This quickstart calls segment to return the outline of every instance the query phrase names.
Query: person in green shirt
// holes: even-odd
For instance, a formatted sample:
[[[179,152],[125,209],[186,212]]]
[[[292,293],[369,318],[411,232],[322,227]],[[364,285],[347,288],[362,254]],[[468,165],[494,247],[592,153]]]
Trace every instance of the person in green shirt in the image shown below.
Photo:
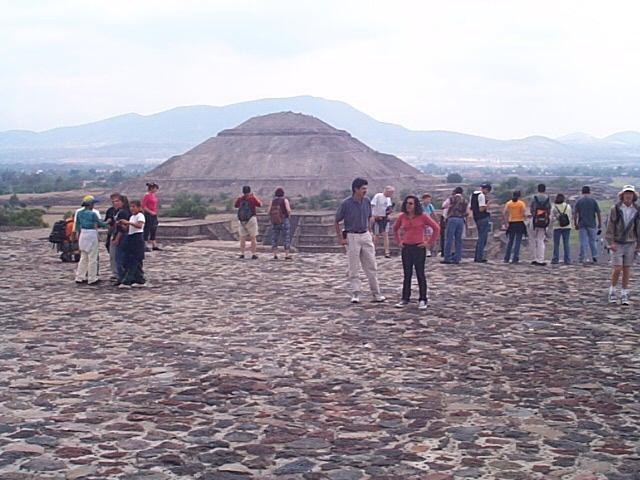
[[[99,245],[97,227],[107,227],[107,224],[101,220],[97,213],[93,210],[96,200],[93,196],[87,195],[83,198],[82,205],[85,208],[77,213],[74,230],[77,236],[79,233],[79,247],[81,255],[76,271],[75,279],[76,283],[80,284],[86,281],[90,286],[99,283],[98,270],[98,257]]]

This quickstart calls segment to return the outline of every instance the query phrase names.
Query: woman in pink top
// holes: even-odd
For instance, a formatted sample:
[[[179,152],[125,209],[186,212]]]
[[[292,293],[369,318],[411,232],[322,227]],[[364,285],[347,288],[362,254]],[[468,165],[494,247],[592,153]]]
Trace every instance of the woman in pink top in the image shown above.
[[[156,183],[152,182],[147,184],[148,191],[143,197],[141,203],[142,210],[145,216],[144,231],[144,241],[148,244],[146,249],[147,251],[156,250],[161,250],[156,244],[156,233],[158,225],[158,201],[155,193],[159,190],[159,186]]]
[[[412,271],[415,269],[419,285],[419,301],[418,308],[424,311],[427,307],[427,285],[425,271],[426,251],[428,244],[433,245],[435,239],[439,238],[440,227],[432,218],[424,213],[420,202],[416,196],[410,194],[404,200],[401,208],[402,212],[394,223],[393,232],[396,243],[401,247],[404,276],[402,298],[396,305],[397,308],[402,308],[409,304],[411,291]],[[432,231],[431,237],[427,238],[425,234],[427,225]],[[402,231],[402,239],[400,234]]]

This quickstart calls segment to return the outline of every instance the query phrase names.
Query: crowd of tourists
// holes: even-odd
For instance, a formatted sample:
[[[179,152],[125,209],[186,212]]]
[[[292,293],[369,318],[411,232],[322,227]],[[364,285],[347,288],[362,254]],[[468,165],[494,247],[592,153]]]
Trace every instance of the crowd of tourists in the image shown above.
[[[143,267],[145,252],[162,250],[155,241],[158,224],[158,202],[156,194],[160,187],[155,183],[147,183],[147,191],[141,200],[130,200],[122,194],[114,193],[110,196],[111,204],[102,220],[100,212],[96,207],[97,199],[91,195],[86,195],[82,200],[81,208],[75,212],[73,223],[73,232],[78,241],[80,257],[75,276],[75,283],[94,285],[100,283],[98,262],[99,254],[99,246],[98,227],[107,228],[106,249],[109,255],[111,279],[115,285],[121,288],[142,287],[146,285]]]
[[[390,233],[400,249],[404,277],[401,298],[395,307],[404,308],[410,303],[412,280],[414,270],[418,283],[418,309],[427,309],[426,259],[440,247],[441,263],[454,265],[462,262],[464,233],[472,219],[477,233],[473,262],[487,264],[486,249],[492,225],[492,187],[488,182],[483,184],[467,198],[462,187],[456,187],[442,204],[442,215],[436,216],[431,194],[426,193],[420,198],[411,194],[402,199],[399,214],[394,218],[394,187],[388,186],[369,200],[367,179],[357,178],[351,184],[352,195],[342,201],[335,215],[335,229],[337,240],[345,249],[347,260],[347,281],[352,303],[359,303],[361,294],[360,269],[365,273],[374,302],[385,302],[377,278],[376,244],[381,237],[385,258],[391,258]],[[603,227],[601,211],[588,186],[584,186],[580,197],[572,208],[563,193],[557,193],[553,200],[546,192],[546,186],[540,183],[528,207],[520,191],[513,191],[511,199],[498,209],[501,213],[501,227],[507,237],[503,263],[519,264],[522,239],[528,236],[531,252],[531,265],[545,267],[546,239],[549,234],[553,241],[552,265],[560,263],[560,251],[564,265],[572,264],[570,244],[571,231],[575,228],[579,235],[579,263],[598,263],[598,239]],[[79,236],[81,256],[76,273],[76,282],[98,283],[98,227],[108,227],[107,244],[113,281],[122,288],[145,285],[143,265],[145,251],[159,250],[155,240],[157,225],[157,184],[151,182],[142,201],[128,201],[125,196],[115,193],[111,197],[112,204],[102,222],[94,197],[86,196],[75,216],[74,230]],[[628,184],[618,193],[618,200],[609,212],[604,239],[613,266],[608,297],[610,303],[629,304],[629,284],[631,268],[640,249],[640,210],[636,188]],[[244,186],[234,205],[237,210],[240,250],[239,259],[245,259],[248,242],[251,260],[256,260],[259,229],[256,210],[264,204],[252,191],[250,186]],[[284,260],[291,260],[291,204],[282,188],[277,188],[268,207],[273,260],[278,260],[278,245],[284,246]],[[620,279],[622,284],[619,295],[616,290]]]

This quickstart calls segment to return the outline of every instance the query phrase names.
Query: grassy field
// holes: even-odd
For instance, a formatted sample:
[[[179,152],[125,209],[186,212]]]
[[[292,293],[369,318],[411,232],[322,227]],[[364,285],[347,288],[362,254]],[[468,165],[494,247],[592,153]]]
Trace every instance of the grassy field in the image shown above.
[[[633,185],[637,186],[640,185],[640,178],[636,177],[626,177],[622,176],[624,177],[615,177],[613,178],[611,183],[609,184],[615,187],[621,188],[626,185]]]

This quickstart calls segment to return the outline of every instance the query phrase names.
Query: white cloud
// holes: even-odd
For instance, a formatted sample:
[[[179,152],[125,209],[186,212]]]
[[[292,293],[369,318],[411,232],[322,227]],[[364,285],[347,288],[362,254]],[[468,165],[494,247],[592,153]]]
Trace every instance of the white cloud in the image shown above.
[[[0,19],[0,130],[15,128],[39,129],[93,120],[130,111],[149,113],[184,104],[223,104],[258,98],[310,94],[346,101],[379,119],[418,129],[446,129],[506,138],[538,134],[556,136],[579,130],[604,136],[616,130],[640,129],[637,112],[640,108],[640,34],[635,25],[640,9],[635,2],[562,1],[494,1],[309,2],[206,1],[68,2],[0,2],[3,15]]]

